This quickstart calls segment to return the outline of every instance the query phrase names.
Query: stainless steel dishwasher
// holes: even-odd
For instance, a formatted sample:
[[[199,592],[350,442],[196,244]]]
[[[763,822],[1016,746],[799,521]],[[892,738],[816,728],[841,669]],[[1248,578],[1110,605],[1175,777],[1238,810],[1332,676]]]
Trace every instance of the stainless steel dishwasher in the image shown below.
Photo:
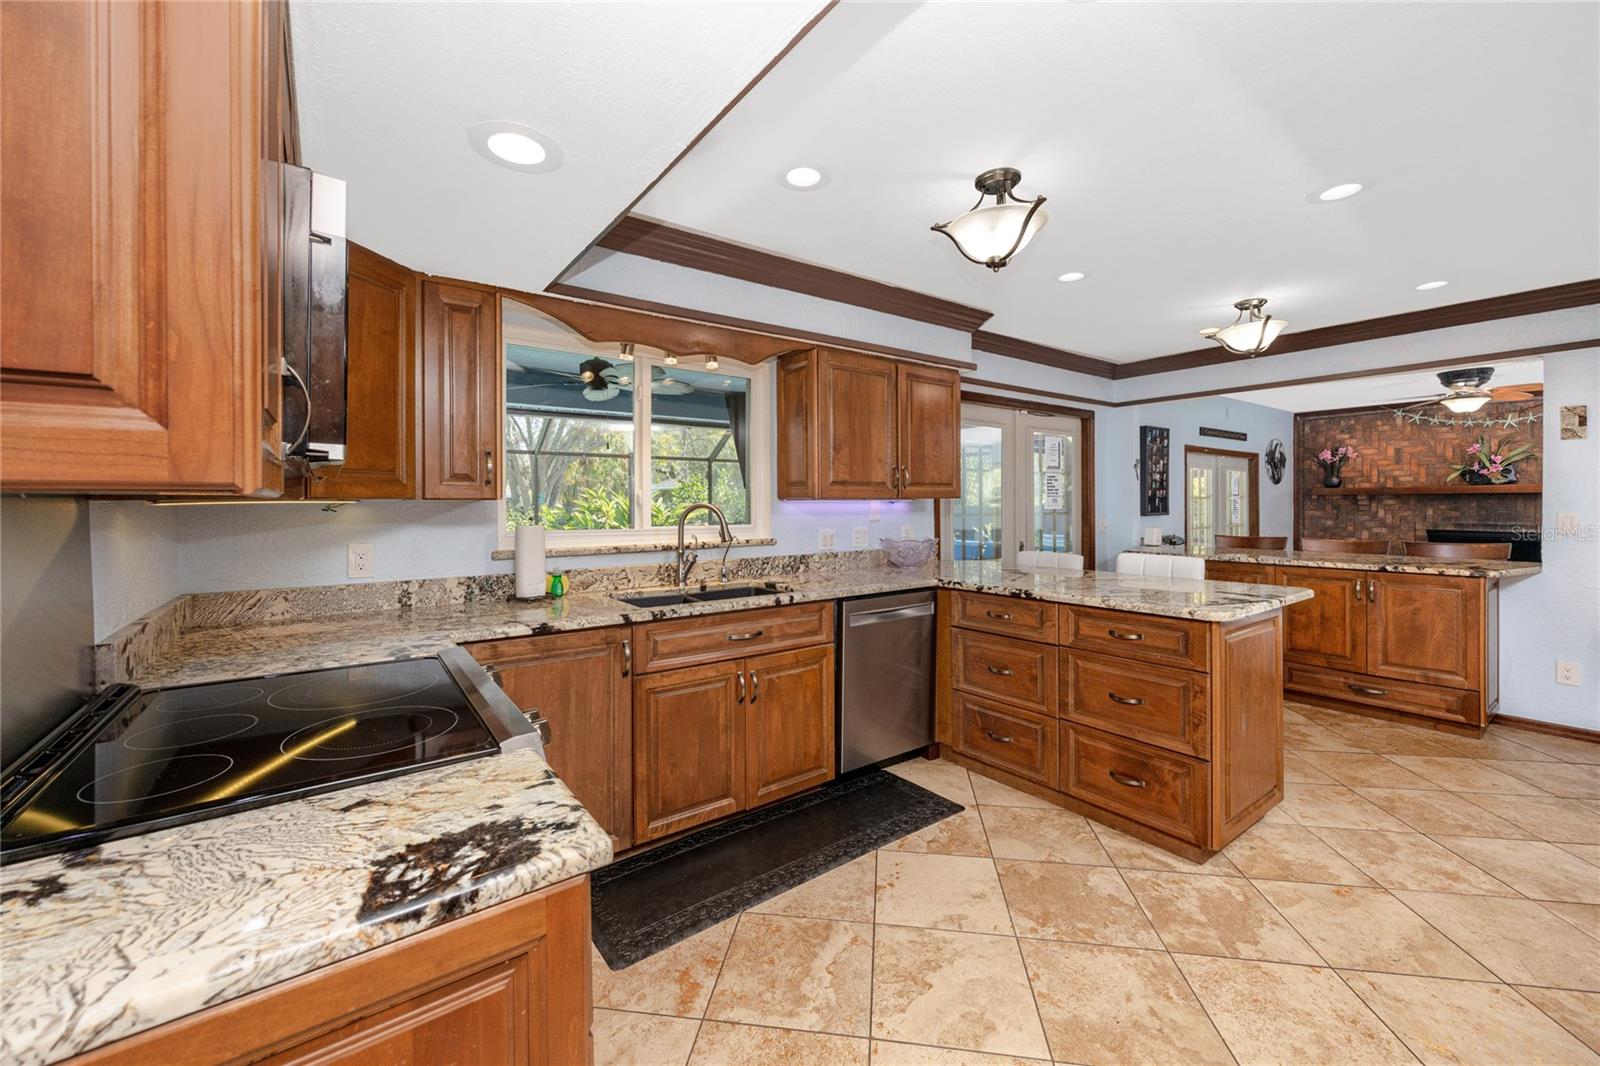
[[[933,589],[868,597],[846,601],[841,612],[839,655],[839,773],[843,773],[931,745],[933,741],[933,707],[935,602]]]

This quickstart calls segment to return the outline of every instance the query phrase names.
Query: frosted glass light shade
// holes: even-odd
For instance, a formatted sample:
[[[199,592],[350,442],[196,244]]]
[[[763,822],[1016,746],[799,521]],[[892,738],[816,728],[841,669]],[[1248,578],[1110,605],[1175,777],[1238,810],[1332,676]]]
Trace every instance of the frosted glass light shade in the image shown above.
[[[1487,395],[1455,395],[1444,398],[1440,401],[1446,408],[1455,413],[1470,413],[1482,408],[1491,398]]]
[[[1032,203],[1012,202],[980,206],[968,211],[944,225],[943,229],[970,259],[985,263],[1021,251],[1048,220],[1048,213],[1042,206],[1028,218]],[[1022,233],[1020,243],[1016,240],[1019,229]]]
[[[1252,318],[1236,322],[1217,331],[1212,338],[1234,354],[1256,354],[1268,348],[1289,324],[1285,321],[1277,318],[1263,319]]]

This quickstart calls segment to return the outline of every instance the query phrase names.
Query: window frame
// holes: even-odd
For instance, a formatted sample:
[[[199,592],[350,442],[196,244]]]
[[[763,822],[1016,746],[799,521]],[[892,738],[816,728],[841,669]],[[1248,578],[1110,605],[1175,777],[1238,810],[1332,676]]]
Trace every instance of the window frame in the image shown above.
[[[708,372],[748,379],[749,417],[747,470],[751,522],[728,525],[735,541],[770,538],[775,471],[775,382],[771,361],[753,365],[720,357],[718,369]],[[546,543],[549,548],[593,548],[599,550],[636,546],[643,552],[675,538],[675,526],[637,526],[627,529],[593,530],[547,530]],[[633,484],[632,512],[636,520],[652,514],[651,389],[634,388]],[[502,331],[502,360],[509,345],[547,346],[550,341],[507,324]],[[495,510],[500,549],[514,549],[514,534],[506,528],[506,499],[503,487]],[[634,349],[635,383],[651,368],[665,365],[663,355]],[[703,355],[679,357],[678,369],[705,372],[699,364]],[[502,404],[499,425],[504,455],[507,408]],[[691,542],[707,534],[704,526],[688,527]]]

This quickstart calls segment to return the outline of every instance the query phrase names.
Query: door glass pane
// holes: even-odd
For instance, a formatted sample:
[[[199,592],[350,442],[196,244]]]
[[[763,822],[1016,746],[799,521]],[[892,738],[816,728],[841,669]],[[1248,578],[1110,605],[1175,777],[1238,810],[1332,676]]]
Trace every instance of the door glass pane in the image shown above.
[[[674,526],[680,513],[693,503],[710,501],[722,508],[729,524],[748,524],[751,520],[747,465],[749,452],[749,378],[674,367],[651,367],[651,525]],[[703,510],[689,516],[688,526],[716,525],[713,515]]]
[[[1190,459],[1187,469],[1188,519],[1187,540],[1192,545],[1210,546],[1215,533],[1214,516],[1213,512],[1217,477],[1213,456],[1198,456]]]
[[[1230,457],[1217,457],[1221,489],[1218,505],[1219,512],[1216,522],[1217,532],[1229,535],[1249,535],[1251,521],[1248,474],[1248,466],[1246,460]]]
[[[1002,476],[1003,458],[1002,431],[999,427],[964,423],[961,429],[961,495],[951,502],[952,557],[957,560],[999,558],[1003,532],[1002,527],[1003,491]]]
[[[1077,548],[1076,480],[1077,476],[1076,431],[1068,429],[1065,419],[1060,427],[1029,429],[1024,456],[1029,468],[1030,495],[1027,510],[1029,516],[1027,546],[1029,550],[1056,552],[1076,552]]]

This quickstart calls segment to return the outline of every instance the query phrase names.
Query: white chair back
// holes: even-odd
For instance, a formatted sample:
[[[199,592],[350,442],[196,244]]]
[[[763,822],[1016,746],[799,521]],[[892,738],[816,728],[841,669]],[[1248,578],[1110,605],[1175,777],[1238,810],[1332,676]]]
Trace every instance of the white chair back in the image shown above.
[[[1116,573],[1159,578],[1204,579],[1204,559],[1188,556],[1163,555],[1135,552],[1123,552],[1117,556],[1115,565]]]
[[[1083,555],[1076,553],[1068,553],[1029,551],[1021,551],[1017,557],[1017,569],[1026,572],[1082,571],[1084,567]]]

